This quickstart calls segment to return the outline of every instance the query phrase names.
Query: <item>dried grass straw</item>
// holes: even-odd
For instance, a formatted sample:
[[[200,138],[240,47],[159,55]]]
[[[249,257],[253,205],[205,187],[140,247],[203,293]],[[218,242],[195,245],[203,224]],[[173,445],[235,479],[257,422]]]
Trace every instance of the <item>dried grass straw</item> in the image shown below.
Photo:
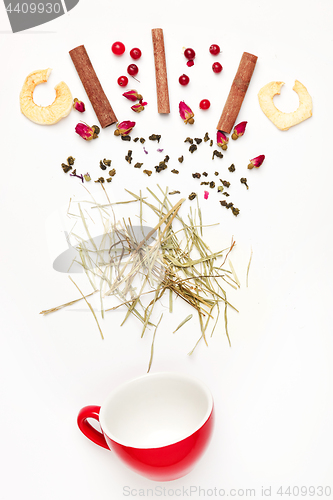
[[[220,315],[221,303],[224,310],[225,332],[230,343],[228,329],[227,312],[229,308],[237,310],[228,300],[224,284],[236,289],[240,286],[233,267],[226,269],[225,263],[236,242],[232,241],[230,247],[212,253],[202,236],[203,230],[202,218],[199,204],[195,210],[191,208],[186,220],[180,216],[179,211],[185,199],[181,199],[173,206],[168,197],[168,188],[164,192],[158,185],[159,195],[147,188],[148,193],[156,203],[149,202],[147,197],[143,197],[141,191],[139,195],[126,190],[132,199],[127,202],[133,201],[139,203],[140,234],[135,233],[130,219],[116,222],[110,200],[108,204],[101,204],[88,202],[91,209],[97,209],[103,221],[105,232],[98,247],[91,237],[80,202],[78,209],[90,246],[81,237],[77,246],[78,254],[76,261],[81,265],[93,290],[91,294],[83,295],[80,289],[81,298],[42,312],[43,316],[85,299],[93,314],[101,334],[102,332],[95,313],[86,298],[98,291],[100,295],[102,318],[112,311],[121,307],[128,308],[122,326],[132,315],[142,324],[141,337],[145,334],[146,328],[155,327],[149,369],[151,365],[156,331],[161,318],[156,326],[153,321],[154,307],[168,291],[170,311],[174,308],[173,297],[178,297],[197,312],[201,333],[190,355],[202,339],[208,346],[207,335],[208,328],[213,322],[211,336],[215,329]],[[145,236],[143,222],[143,208],[158,220],[153,229]],[[112,295],[120,301],[117,306],[105,309],[103,302],[106,297]],[[193,317],[191,313],[179,324],[174,333]],[[154,296],[148,303],[144,304],[149,295]],[[151,236],[156,238],[151,242]],[[111,216],[107,209],[111,210]]]

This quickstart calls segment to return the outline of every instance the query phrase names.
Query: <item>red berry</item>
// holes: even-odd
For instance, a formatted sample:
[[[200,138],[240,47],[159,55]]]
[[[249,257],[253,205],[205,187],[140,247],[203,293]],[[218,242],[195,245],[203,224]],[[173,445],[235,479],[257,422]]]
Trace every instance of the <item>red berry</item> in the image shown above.
[[[122,55],[125,51],[125,46],[122,42],[116,41],[118,42],[114,42],[111,48],[112,52],[116,55]]]
[[[142,54],[141,50],[138,48],[132,48],[130,52],[130,57],[131,55],[132,59],[136,60],[140,58]]]
[[[209,109],[210,105],[210,101],[208,99],[204,99],[202,100],[201,100],[199,105],[200,109],[205,110]]]
[[[189,82],[190,80],[188,76],[184,74],[179,77],[179,83],[184,86],[186,86]]]
[[[184,55],[187,59],[192,60],[195,58],[195,51],[193,49],[189,48],[184,51]]]
[[[137,65],[134,64],[130,64],[127,69],[127,71],[130,76],[134,76],[138,73],[139,69],[138,69]]]
[[[122,76],[120,77],[119,77],[117,81],[119,86],[123,87],[127,86],[128,82],[128,80],[127,76]]]
[[[209,52],[213,55],[218,55],[220,53],[220,49],[219,45],[215,44],[212,44],[209,49]]]
[[[222,70],[223,69],[221,64],[218,62],[214,62],[212,66],[213,72],[218,73],[220,73]]]

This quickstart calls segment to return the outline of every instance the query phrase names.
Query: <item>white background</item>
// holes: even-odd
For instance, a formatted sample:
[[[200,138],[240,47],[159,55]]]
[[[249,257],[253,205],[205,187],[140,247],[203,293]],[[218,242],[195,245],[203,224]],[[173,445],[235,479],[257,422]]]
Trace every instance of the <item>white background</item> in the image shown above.
[[[46,25],[13,35],[4,9],[0,4],[1,86],[1,175],[0,192],[1,214],[1,480],[1,499],[123,499],[124,487],[141,495],[157,485],[127,470],[112,454],[88,441],[76,427],[76,415],[82,406],[101,403],[111,389],[122,382],[146,372],[149,360],[152,330],[140,339],[141,327],[133,318],[120,328],[124,313],[121,309],[101,322],[105,340],[101,339],[90,312],[66,309],[43,318],[39,312],[79,296],[67,275],[53,271],[50,238],[65,245],[61,231],[50,223],[55,212],[60,213],[71,197],[88,199],[78,179],[63,174],[60,164],[70,155],[74,155],[78,172],[89,171],[95,180],[100,174],[99,159],[110,157],[118,173],[107,191],[111,199],[127,199],[124,186],[136,192],[148,186],[178,189],[185,198],[192,190],[198,191],[205,222],[221,224],[206,234],[214,250],[229,245],[232,235],[237,244],[231,256],[242,286],[237,292],[231,290],[230,299],[241,312],[228,315],[232,348],[228,346],[222,320],[207,347],[201,342],[192,357],[187,355],[200,335],[196,316],[173,336],[171,331],[192,311],[178,301],[171,315],[165,298],[154,319],[165,313],[157,333],[152,371],[171,370],[196,375],[208,384],[214,396],[217,417],[214,438],[202,462],[185,478],[163,485],[162,495],[169,496],[192,486],[192,498],[199,498],[198,488],[224,490],[254,488],[259,498],[263,488],[271,488],[271,498],[281,498],[277,493],[280,486],[331,486],[333,491],[332,436],[332,204],[332,1],[326,0],[203,2],[117,2],[83,0],[68,14]],[[130,146],[151,170],[159,157],[154,143],[145,143],[150,155],[144,156],[140,145],[124,143],[113,135],[113,126],[102,131],[98,140],[87,143],[73,132],[81,116],[74,111],[57,125],[44,127],[31,123],[20,113],[18,95],[26,75],[35,69],[54,68],[48,83],[35,91],[36,102],[46,105],[53,100],[55,84],[64,79],[75,96],[85,101],[87,110],[83,119],[91,125],[97,122],[67,51],[84,43],[119,120],[136,119],[136,135],[162,134],[161,148],[171,157],[169,170],[149,178],[126,163],[123,158]],[[223,159],[211,161],[209,145],[204,144],[191,156],[183,142],[188,135],[202,137],[207,130],[212,138],[243,50],[258,55],[258,63],[237,121],[249,121],[245,136],[230,145]],[[275,102],[284,112],[297,108],[298,100],[292,89],[295,79],[303,82],[313,99],[313,117],[286,132],[279,131],[261,112],[257,99],[258,90],[267,82],[278,79],[286,83]],[[146,111],[135,117],[116,82],[131,61],[128,52],[120,59],[112,55],[109,46],[118,39],[129,49],[139,45],[143,53],[138,80],[129,85],[141,92],[148,103]],[[164,28],[171,106],[170,117],[157,114],[151,32],[155,26]],[[203,200],[203,186],[190,173],[207,170],[231,181],[230,198],[242,211],[237,218],[217,203],[221,196],[211,190],[209,200]],[[178,102],[183,99],[194,109],[196,122],[191,129],[178,117]],[[214,59],[207,50],[212,43],[218,43],[223,51],[217,58],[225,68],[219,76],[210,71]],[[194,68],[186,68],[182,47],[193,47],[197,53]],[[267,158],[260,169],[249,171],[246,167],[249,159],[264,153]],[[185,71],[192,80],[188,88],[181,88],[177,79]],[[203,113],[197,105],[203,97],[211,100],[211,109]],[[245,279],[251,248],[253,252],[248,288]],[[99,186],[95,183],[88,188],[105,202]],[[187,200],[181,210],[184,217],[192,204]],[[226,168],[234,162],[237,170],[231,175]],[[247,176],[249,191],[238,181]],[[178,177],[170,173],[171,166],[181,171]],[[175,159],[182,154],[186,157],[182,166]]]

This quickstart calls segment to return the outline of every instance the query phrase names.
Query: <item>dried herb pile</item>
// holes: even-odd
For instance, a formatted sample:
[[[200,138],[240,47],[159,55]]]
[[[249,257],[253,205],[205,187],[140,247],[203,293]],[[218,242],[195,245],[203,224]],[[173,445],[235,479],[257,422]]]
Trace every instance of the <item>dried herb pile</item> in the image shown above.
[[[228,307],[235,309],[228,301],[225,287],[230,286],[237,289],[239,285],[233,269],[226,269],[226,260],[235,243],[228,248],[212,252],[204,240],[202,219],[199,204],[183,218],[179,212],[185,199],[181,199],[175,205],[171,203],[168,196],[168,188],[164,191],[159,185],[157,194],[147,188],[148,193],[154,201],[126,190],[132,199],[120,203],[135,203],[138,207],[139,226],[131,220],[116,221],[112,204],[109,199],[107,204],[87,202],[90,210],[96,209],[104,221],[105,232],[99,242],[91,238],[84,213],[80,203],[78,207],[81,220],[86,231],[86,240],[77,236],[77,256],[75,260],[84,270],[92,288],[92,292],[85,296],[74,282],[81,294],[80,298],[63,305],[41,312],[44,316],[84,299],[92,312],[102,336],[102,331],[96,315],[87,299],[91,294],[98,293],[100,297],[102,318],[121,306],[127,309],[122,326],[132,314],[141,324],[141,338],[149,327],[155,327],[154,342],[157,326],[154,313],[156,304],[167,294],[169,299],[169,311],[173,310],[173,298],[177,297],[191,306],[198,316],[200,327],[200,335],[190,355],[201,340],[208,346],[208,331],[212,335],[215,329],[222,309],[226,334],[230,343],[227,318]],[[144,209],[154,220],[154,227],[146,234],[147,229],[143,217]],[[104,301],[109,295],[117,298],[119,305],[105,310]],[[191,314],[178,326],[176,330],[192,318]],[[148,372],[151,367],[153,348],[152,344],[151,356]],[[107,196],[103,183],[101,187]]]

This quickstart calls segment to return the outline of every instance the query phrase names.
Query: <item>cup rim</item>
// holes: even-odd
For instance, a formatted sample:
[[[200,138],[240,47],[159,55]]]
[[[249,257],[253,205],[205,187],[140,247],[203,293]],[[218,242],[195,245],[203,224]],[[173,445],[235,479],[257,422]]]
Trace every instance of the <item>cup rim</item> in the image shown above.
[[[208,386],[199,379],[194,376],[176,372],[172,372],[162,371],[164,372],[148,373],[131,379],[121,384],[111,391],[102,404],[99,415],[99,420],[102,431],[109,439],[122,446],[135,449],[158,449],[178,443],[189,437],[199,430],[208,420],[213,410],[213,398]],[[105,409],[114,396],[133,383],[144,378],[176,378],[189,381],[200,387],[206,395],[208,403],[205,414],[198,424],[185,434],[177,439],[168,441],[157,446],[134,446],[130,443],[116,437],[109,429],[106,422]]]

